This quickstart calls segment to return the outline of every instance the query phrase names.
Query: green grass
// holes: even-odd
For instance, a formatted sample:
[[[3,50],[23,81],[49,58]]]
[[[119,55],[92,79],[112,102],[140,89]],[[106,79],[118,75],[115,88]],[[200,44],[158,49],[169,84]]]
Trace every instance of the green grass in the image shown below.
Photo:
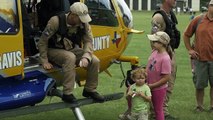
[[[176,50],[176,56],[178,67],[177,77],[175,86],[172,97],[170,98],[169,109],[171,114],[178,117],[181,120],[213,120],[213,113],[204,112],[202,113],[194,113],[193,110],[196,104],[194,92],[195,94],[194,86],[192,82],[192,77],[188,55],[183,43],[181,40],[181,44],[178,50]],[[146,36],[146,34],[150,34],[151,24],[150,22],[153,11],[151,12],[141,11],[143,12],[134,11],[133,13],[135,29],[140,30],[145,30],[145,34],[140,35],[136,34],[134,35],[132,40],[125,52],[124,55],[129,55],[138,56],[140,59],[140,64],[145,65],[150,54],[150,46]],[[86,106],[82,106],[81,109],[86,119],[87,120],[117,120],[119,114],[123,112],[127,107],[125,98],[114,101],[108,102],[101,104],[95,104]],[[121,73],[119,65],[113,64],[109,69],[113,77],[110,77],[104,72],[100,74],[100,82],[98,87],[98,91],[99,91],[103,94],[108,94],[118,92],[125,92],[126,89],[125,86],[119,89],[120,83],[123,79],[122,73]],[[74,120],[75,118],[71,110],[69,109],[65,109],[61,110],[58,110],[36,114],[27,115],[23,116],[4,119],[5,120],[57,120],[61,119],[66,120]],[[178,15],[177,17],[179,22],[178,27],[182,34],[189,21],[189,15]],[[207,88],[205,96],[204,103],[206,110],[209,106],[209,88]],[[82,87],[78,87],[75,91],[76,97],[81,98]],[[123,63],[124,70],[127,71],[130,67],[130,63]],[[45,101],[47,104],[50,98],[46,98]],[[58,98],[54,98],[53,101],[59,100]]]

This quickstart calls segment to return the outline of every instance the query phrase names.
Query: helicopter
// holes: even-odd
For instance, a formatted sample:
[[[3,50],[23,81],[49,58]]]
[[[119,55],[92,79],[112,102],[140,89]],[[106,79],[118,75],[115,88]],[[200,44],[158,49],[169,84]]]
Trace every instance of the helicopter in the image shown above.
[[[61,90],[52,91],[56,84],[63,76],[60,66],[54,66],[54,68],[50,70],[44,70],[39,62],[37,43],[42,31],[42,26],[46,21],[42,21],[44,18],[39,14],[48,11],[38,11],[41,3],[48,0],[0,0],[0,5],[0,66],[0,116],[4,117],[28,114],[32,113],[35,108],[39,112],[63,108],[67,106],[72,109],[77,119],[81,120],[85,119],[80,110],[79,106],[96,103],[91,99],[87,98],[78,100],[78,104],[70,104],[62,102],[47,104],[49,105],[40,105],[36,106],[36,104],[42,102],[45,97],[49,95],[61,97]],[[100,73],[105,72],[110,76],[110,72],[107,70],[113,63],[120,62],[129,62],[132,66],[137,65],[139,61],[137,56],[126,56],[122,55],[131,40],[133,33],[142,34],[144,31],[134,30],[133,27],[133,18],[130,10],[124,0],[50,0],[50,3],[59,2],[60,11],[69,12],[69,6],[76,2],[83,2],[88,6],[89,12],[92,19],[90,23],[93,35],[93,42],[94,54],[100,59]],[[80,86],[84,86],[86,77],[86,71],[80,67],[76,67],[77,72],[76,83]],[[106,101],[109,101],[121,98],[123,94],[118,93],[114,94],[106,95]],[[50,4],[48,9],[52,10],[56,7]],[[25,106],[35,106],[33,107],[23,107]]]

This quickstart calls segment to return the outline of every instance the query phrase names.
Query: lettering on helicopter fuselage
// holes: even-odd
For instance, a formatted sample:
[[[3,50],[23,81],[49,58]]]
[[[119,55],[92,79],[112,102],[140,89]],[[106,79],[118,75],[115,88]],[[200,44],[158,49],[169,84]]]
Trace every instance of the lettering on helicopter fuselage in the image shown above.
[[[17,93],[13,95],[14,100],[15,99],[19,99],[28,97],[32,95],[33,94],[29,91],[25,91],[23,92]]]
[[[107,36],[94,37],[93,40],[93,48],[95,51],[104,49],[109,48],[110,35],[105,35]]]
[[[21,56],[22,56],[21,51],[15,51],[17,52],[12,52],[4,53],[0,55],[0,70],[1,70],[14,67],[22,65],[22,61]]]

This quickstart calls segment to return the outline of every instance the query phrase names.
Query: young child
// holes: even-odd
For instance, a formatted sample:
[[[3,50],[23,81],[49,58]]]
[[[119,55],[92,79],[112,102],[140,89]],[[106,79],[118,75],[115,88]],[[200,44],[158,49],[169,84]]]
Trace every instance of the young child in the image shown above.
[[[127,93],[127,99],[131,99],[131,115],[130,113],[128,119],[133,120],[148,120],[148,116],[149,108],[151,100],[151,93],[150,89],[146,83],[145,84],[146,78],[147,77],[146,70],[143,68],[137,68],[131,72],[131,77],[132,79],[135,83],[130,86]]]
[[[152,98],[152,103],[154,108],[155,116],[156,120],[164,120],[163,104],[165,95],[166,95],[167,83],[170,78],[171,70],[171,55],[172,57],[171,47],[169,46],[170,38],[167,33],[160,31],[154,34],[150,35],[147,35],[149,40],[151,41],[153,46],[153,50],[148,60],[148,63],[146,68],[147,72],[147,82],[151,90]]]
[[[126,94],[127,94],[131,85],[135,83],[131,77],[131,72],[136,69],[141,67],[137,65],[132,65],[131,68],[132,69],[127,71],[127,76],[125,82],[126,88],[127,86]],[[131,97],[128,97],[126,98],[128,106],[127,110],[123,113],[119,115],[119,119],[122,120],[128,120],[130,116],[131,110]]]

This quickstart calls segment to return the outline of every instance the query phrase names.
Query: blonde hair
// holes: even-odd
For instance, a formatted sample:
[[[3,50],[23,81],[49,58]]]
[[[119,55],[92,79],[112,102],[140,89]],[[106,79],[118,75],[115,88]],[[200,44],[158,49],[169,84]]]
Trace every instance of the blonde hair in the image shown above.
[[[147,75],[146,70],[143,68],[136,68],[136,69],[131,71],[131,78],[134,79],[135,77],[139,75],[140,76],[144,76],[146,79]]]
[[[166,50],[170,57],[171,60],[173,56],[173,54],[172,49],[170,45],[168,44],[169,45],[165,46]]]

